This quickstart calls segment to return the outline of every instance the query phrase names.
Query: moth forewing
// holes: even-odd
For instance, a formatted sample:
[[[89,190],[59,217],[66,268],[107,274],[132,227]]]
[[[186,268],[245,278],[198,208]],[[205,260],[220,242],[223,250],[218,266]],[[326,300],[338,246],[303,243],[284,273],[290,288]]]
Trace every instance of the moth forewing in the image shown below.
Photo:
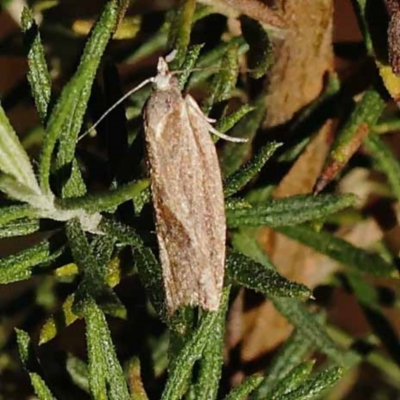
[[[157,76],[154,80],[154,89],[144,109],[145,131],[145,138],[150,169],[152,193],[156,219],[156,228],[163,274],[168,314],[172,315],[181,306],[199,306],[205,310],[216,311],[219,306],[223,283],[225,256],[225,241],[226,227],[222,181],[217,153],[209,132],[209,122],[191,97],[183,98],[176,79],[169,72],[164,60],[160,59]]]

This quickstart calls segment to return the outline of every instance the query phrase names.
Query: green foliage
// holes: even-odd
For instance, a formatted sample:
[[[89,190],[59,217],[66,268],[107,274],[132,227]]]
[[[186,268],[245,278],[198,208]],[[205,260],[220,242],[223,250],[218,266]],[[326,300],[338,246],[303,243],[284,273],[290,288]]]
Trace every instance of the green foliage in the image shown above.
[[[16,328],[17,346],[32,387],[38,399],[62,399],[69,389],[94,399],[200,399],[303,400],[320,398],[338,382],[348,368],[354,368],[365,360],[385,375],[392,387],[399,389],[399,338],[383,307],[395,308],[399,297],[397,288],[390,288],[394,304],[384,305],[375,278],[398,278],[397,253],[385,241],[364,249],[341,238],[349,214],[361,219],[371,218],[372,211],[357,202],[355,195],[333,193],[300,195],[274,199],[273,193],[314,134],[331,116],[325,109],[335,110],[341,122],[316,192],[343,171],[344,176],[359,164],[363,169],[378,169],[388,179],[369,197],[389,201],[400,200],[400,163],[382,134],[399,127],[398,117],[379,120],[386,104],[371,78],[358,103],[345,91],[335,75],[330,76],[322,93],[283,127],[284,134],[262,128],[267,106],[264,92],[251,81],[266,76],[274,62],[274,31],[248,16],[239,17],[243,36],[234,36],[216,8],[198,5],[194,0],[180,1],[176,7],[158,12],[153,26],[147,26],[117,47],[115,34],[130,2],[123,0],[108,0],[91,29],[75,72],[68,80],[65,76],[65,60],[52,54],[65,45],[66,57],[77,43],[79,19],[72,24],[73,36],[44,13],[43,36],[34,17],[46,6],[35,3],[35,11],[24,8],[21,22],[31,95],[44,128],[37,128],[21,142],[9,120],[6,100],[0,110],[0,189],[4,195],[0,207],[0,238],[9,240],[0,259],[0,285],[22,281],[13,301],[3,306],[4,318],[0,326],[0,372],[17,369],[11,362],[13,342],[9,333],[13,324],[39,333],[37,348],[25,331]],[[221,306],[215,313],[188,307],[171,316],[166,311],[162,266],[159,261],[152,213],[150,180],[142,148],[141,111],[150,89],[140,90],[129,97],[126,117],[115,109],[96,130],[95,138],[85,134],[87,117],[95,121],[113,101],[114,90],[120,83],[112,59],[131,63],[135,81],[155,74],[146,67],[173,50],[177,50],[170,66],[176,73],[182,91],[191,92],[222,134],[249,139],[245,144],[219,142],[217,146],[223,175],[228,235],[225,278]],[[314,301],[312,289],[279,271],[261,246],[266,227],[271,235],[284,235],[344,266],[338,278],[324,282],[331,290],[345,290],[353,296],[371,326],[367,345],[384,347],[386,354],[359,352],[352,336],[328,328],[319,301]],[[294,329],[269,362],[262,361],[256,374],[244,364],[238,367],[248,375],[232,389],[232,374],[236,374],[235,356],[240,355],[239,328],[231,326],[230,317],[238,317],[238,292],[247,308],[246,295],[252,293],[272,304]],[[67,337],[84,325],[86,357],[67,354],[56,368],[40,349],[56,337]],[[353,0],[369,57],[375,57],[373,35],[368,22],[368,2]],[[209,32],[199,40],[210,20],[215,17],[221,31]],[[62,366],[68,381],[66,390],[55,375]],[[32,154],[39,150],[38,166],[21,143],[29,144]],[[351,158],[363,143],[361,161]],[[314,352],[325,355],[324,361],[316,364]],[[240,69],[244,58],[250,71],[247,75]],[[352,109],[340,109],[344,97]],[[67,81],[61,92],[57,94],[59,83]],[[201,187],[192,189],[201,196]],[[56,86],[51,78],[59,75]]]
[[[269,200],[267,204],[227,210],[227,224],[230,228],[251,227],[266,225],[273,227],[296,225],[307,221],[325,218],[329,215],[337,212],[354,204],[355,197],[351,195],[344,195],[340,196],[334,195],[321,195],[316,197],[309,195],[301,195],[277,200]]]

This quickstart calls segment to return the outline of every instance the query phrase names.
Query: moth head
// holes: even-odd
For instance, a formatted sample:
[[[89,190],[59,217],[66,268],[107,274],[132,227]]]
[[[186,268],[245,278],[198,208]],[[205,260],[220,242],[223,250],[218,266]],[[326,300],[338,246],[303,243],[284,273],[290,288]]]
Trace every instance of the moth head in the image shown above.
[[[157,75],[154,79],[154,85],[157,90],[167,90],[171,88],[171,82],[173,78],[172,74],[169,70],[168,65],[165,59],[161,57],[160,57],[158,61],[157,70]]]

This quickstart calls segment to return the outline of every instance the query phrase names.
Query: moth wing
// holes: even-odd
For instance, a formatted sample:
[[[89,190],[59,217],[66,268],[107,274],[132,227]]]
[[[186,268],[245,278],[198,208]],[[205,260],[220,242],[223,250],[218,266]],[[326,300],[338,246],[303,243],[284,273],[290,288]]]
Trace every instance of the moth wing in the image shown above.
[[[151,174],[153,199],[156,215],[157,236],[160,249],[160,258],[162,263],[168,310],[171,315],[178,307],[186,305],[200,305],[203,309],[214,310],[218,308],[222,289],[225,257],[225,223],[223,190],[219,165],[215,147],[208,132],[206,121],[196,113],[188,102],[180,97],[169,112],[163,114],[159,124],[146,127],[146,135]]]

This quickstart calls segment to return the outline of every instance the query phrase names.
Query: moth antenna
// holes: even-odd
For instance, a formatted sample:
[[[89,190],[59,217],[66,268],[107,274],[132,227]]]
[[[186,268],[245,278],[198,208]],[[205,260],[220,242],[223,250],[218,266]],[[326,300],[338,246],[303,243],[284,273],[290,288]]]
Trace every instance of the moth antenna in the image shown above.
[[[154,82],[154,77],[152,77],[145,80],[135,87],[130,90],[125,94],[111,106],[107,109],[99,119],[86,131],[80,136],[79,140],[80,140],[88,134],[89,134],[103,121],[105,117],[109,114],[118,106],[124,101],[131,95],[149,83]]]

